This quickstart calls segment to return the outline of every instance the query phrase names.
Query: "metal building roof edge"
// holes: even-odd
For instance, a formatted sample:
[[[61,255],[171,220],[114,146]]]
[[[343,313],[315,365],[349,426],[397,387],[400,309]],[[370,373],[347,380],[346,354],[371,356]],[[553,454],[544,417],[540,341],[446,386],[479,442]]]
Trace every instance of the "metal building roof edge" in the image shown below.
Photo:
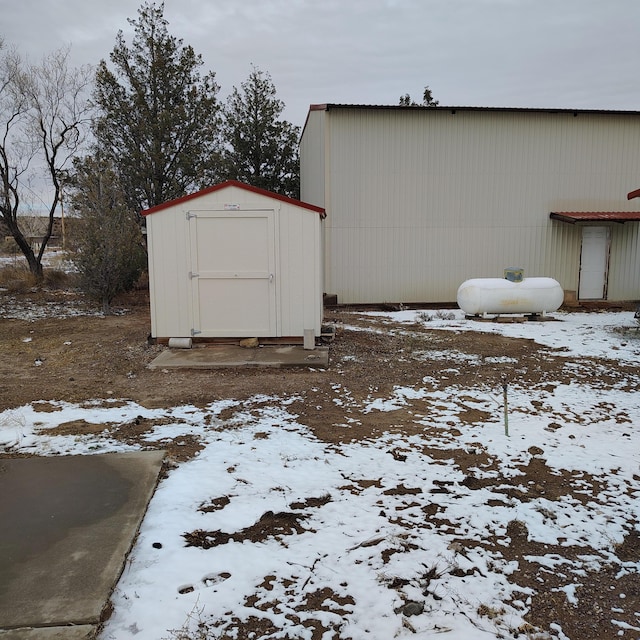
[[[575,108],[531,107],[498,107],[453,105],[447,106],[430,106],[418,105],[414,106],[396,105],[383,105],[336,103],[310,104],[309,111],[329,111],[333,109],[388,110],[404,111],[408,110],[437,112],[442,111],[448,112],[465,111],[531,113],[547,113],[552,114],[556,113],[569,114],[600,114],[623,115],[640,115],[640,110],[593,109]]]
[[[545,113],[550,115],[557,114],[572,115],[576,118],[580,115],[627,116],[640,116],[639,110],[589,109],[569,108],[515,107],[458,106],[429,106],[419,105],[413,106],[391,105],[354,104],[340,103],[311,103],[300,134],[303,138],[311,113],[317,111],[345,110],[392,111],[441,112],[447,112],[454,115],[458,112],[514,113],[523,114]]]

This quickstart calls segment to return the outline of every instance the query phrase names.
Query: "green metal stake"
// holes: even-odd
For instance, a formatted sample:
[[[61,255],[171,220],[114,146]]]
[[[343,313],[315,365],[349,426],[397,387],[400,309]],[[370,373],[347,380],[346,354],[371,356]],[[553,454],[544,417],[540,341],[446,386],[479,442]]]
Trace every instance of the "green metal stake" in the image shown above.
[[[507,392],[508,386],[506,382],[503,382],[503,396],[504,414],[505,436],[509,437],[508,413],[508,409]]]

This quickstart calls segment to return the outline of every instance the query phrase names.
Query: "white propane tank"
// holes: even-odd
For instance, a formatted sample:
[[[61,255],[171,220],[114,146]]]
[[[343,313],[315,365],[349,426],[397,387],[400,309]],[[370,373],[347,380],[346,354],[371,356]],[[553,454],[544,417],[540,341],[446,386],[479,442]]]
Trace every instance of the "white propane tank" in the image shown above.
[[[497,314],[509,313],[540,314],[556,311],[562,304],[564,300],[564,292],[559,283],[554,279],[546,277],[525,278],[520,282],[513,282],[506,279],[494,278],[480,278],[468,280],[461,284],[457,293],[457,304],[468,315]]]

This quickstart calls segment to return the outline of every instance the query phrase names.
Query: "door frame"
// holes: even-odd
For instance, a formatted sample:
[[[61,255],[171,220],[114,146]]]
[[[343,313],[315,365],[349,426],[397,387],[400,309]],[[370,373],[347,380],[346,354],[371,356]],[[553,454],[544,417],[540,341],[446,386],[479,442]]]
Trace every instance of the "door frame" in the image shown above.
[[[610,259],[611,241],[611,230],[610,226],[604,225],[585,225],[581,227],[581,235],[580,258],[578,280],[578,292],[577,296],[579,300],[606,300],[608,291],[608,279]],[[583,266],[584,262],[585,236],[585,231],[594,229],[603,230],[606,232],[604,251],[604,256],[603,287],[601,297],[586,297],[581,294],[581,290],[583,283]]]

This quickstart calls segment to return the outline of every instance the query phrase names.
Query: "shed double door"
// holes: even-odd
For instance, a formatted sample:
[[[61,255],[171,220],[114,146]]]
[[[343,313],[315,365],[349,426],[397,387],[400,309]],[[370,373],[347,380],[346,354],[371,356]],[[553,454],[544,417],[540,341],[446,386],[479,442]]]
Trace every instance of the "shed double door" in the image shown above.
[[[190,272],[192,311],[192,335],[200,337],[262,337],[277,336],[274,211],[201,211],[188,213],[191,268]]]

